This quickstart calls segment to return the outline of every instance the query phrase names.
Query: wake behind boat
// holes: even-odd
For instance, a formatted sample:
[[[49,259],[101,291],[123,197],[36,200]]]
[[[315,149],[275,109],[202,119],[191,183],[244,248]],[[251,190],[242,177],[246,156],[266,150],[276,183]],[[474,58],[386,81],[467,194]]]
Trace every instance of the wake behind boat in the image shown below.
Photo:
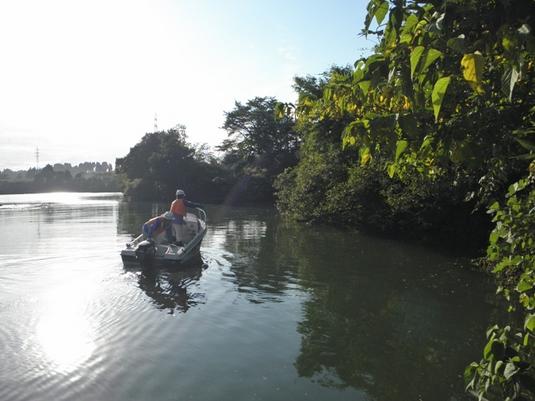
[[[172,264],[184,264],[199,255],[201,242],[206,232],[206,212],[200,208],[194,208],[195,213],[189,211],[183,219],[183,224],[178,224],[174,221],[171,228],[172,240],[165,230],[151,238],[146,238],[145,234],[141,234],[132,241],[126,244],[126,248],[121,251],[122,260],[126,264],[132,263],[145,265],[153,263]]]

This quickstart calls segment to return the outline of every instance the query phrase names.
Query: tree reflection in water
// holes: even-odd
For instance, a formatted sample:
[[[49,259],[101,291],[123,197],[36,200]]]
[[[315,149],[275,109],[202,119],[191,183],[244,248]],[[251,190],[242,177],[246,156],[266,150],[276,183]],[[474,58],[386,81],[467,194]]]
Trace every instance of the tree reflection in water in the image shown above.
[[[328,387],[357,389],[365,392],[368,399],[379,401],[410,400],[428,400],[445,401],[467,399],[463,385],[462,372],[467,363],[478,358],[484,339],[481,335],[489,321],[500,321],[494,300],[494,289],[483,276],[454,266],[456,258],[397,241],[391,241],[333,228],[282,222],[271,209],[213,208],[209,212],[209,229],[203,245],[214,254],[224,252],[230,265],[223,270],[222,279],[232,284],[243,298],[253,303],[274,304],[297,299],[302,300],[300,316],[296,316],[298,334],[301,338],[299,351],[294,364],[298,375]],[[139,285],[160,310],[185,312],[194,305],[204,302],[204,294],[194,293],[202,268],[188,272],[146,271],[139,274]],[[123,232],[138,231],[142,222],[139,211],[128,208],[118,210]],[[145,217],[151,211],[146,207],[141,214]]]
[[[295,240],[283,252],[294,257],[302,284],[310,288],[310,299],[304,302],[302,318],[298,325],[298,331],[302,336],[300,353],[295,363],[299,376],[310,378],[324,386],[343,388],[348,387],[364,390],[371,399],[381,401],[408,400],[454,400],[469,399],[464,391],[462,373],[467,363],[477,356],[484,340],[482,336],[490,315],[496,311],[495,305],[485,302],[485,294],[492,295],[492,288],[483,276],[453,267],[454,258],[436,253],[424,248],[348,232],[344,233],[325,228],[313,230],[287,226],[287,234]]]

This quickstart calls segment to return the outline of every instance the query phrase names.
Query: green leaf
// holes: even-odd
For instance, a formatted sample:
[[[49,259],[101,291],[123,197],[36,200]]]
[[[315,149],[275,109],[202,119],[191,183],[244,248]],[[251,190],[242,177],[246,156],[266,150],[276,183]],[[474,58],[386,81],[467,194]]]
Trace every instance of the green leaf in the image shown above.
[[[425,48],[422,46],[416,46],[412,51],[410,55],[411,75],[411,79],[413,79],[415,70],[419,63],[421,57]]]
[[[369,147],[362,147],[360,151],[360,165],[363,166],[367,164],[371,159],[372,158],[371,155]]]
[[[535,151],[535,142],[527,139],[515,138],[515,139],[521,146],[530,151]]]
[[[502,271],[505,268],[511,265],[510,261],[507,259],[505,259],[496,265],[496,266],[492,271],[492,273],[498,273]],[[492,234],[491,235],[492,237]]]
[[[376,10],[374,15],[377,21],[378,25],[380,25],[384,19],[389,9],[389,5],[388,1],[383,1]]]
[[[464,373],[464,378],[465,382],[469,382],[473,377],[479,365],[477,363],[473,362],[465,368]]]
[[[528,330],[532,332],[535,332],[535,314],[532,314],[528,315],[525,321],[524,327]]]
[[[400,156],[406,149],[408,145],[408,142],[405,140],[398,140],[396,144],[395,159],[396,163],[397,162]]]
[[[489,240],[491,244],[495,244],[498,240],[500,238],[500,234],[497,230],[493,230],[490,235]]]
[[[497,341],[493,338],[491,338],[488,342],[484,348],[483,355],[485,359],[488,359],[490,356],[492,352],[492,346],[495,341]]]
[[[509,68],[505,69],[502,75],[501,82],[501,87],[502,93],[508,97],[510,101],[511,99],[511,95],[512,93],[510,89],[511,76],[512,72],[512,68]]]
[[[522,278],[516,287],[516,290],[521,293],[531,290],[533,288],[533,284],[528,281]]]
[[[353,78],[354,82],[358,82],[362,80],[364,77],[364,70],[361,68],[356,67],[355,71],[353,74]]]
[[[502,38],[502,45],[505,50],[509,51],[513,50],[516,45],[517,45],[517,41],[516,38],[510,35],[507,35]]]
[[[374,3],[370,1],[368,4],[367,9],[368,12],[367,12],[364,23],[364,30],[367,32],[372,21],[374,10]]]
[[[360,81],[358,84],[360,88],[363,92],[365,94],[367,94],[369,90],[371,83],[370,79],[365,81]]]
[[[396,29],[391,25],[393,24],[388,24],[388,26],[385,31],[384,37],[384,41],[386,48],[394,48],[396,44],[397,37],[397,33]]]
[[[495,367],[494,368],[494,373],[497,374],[498,374],[501,367],[503,366],[504,362],[502,360],[498,360],[496,363]]]
[[[343,137],[342,144],[343,149],[344,149],[348,146],[354,146],[356,142],[356,138],[354,136],[350,135],[346,135]]]
[[[510,378],[516,374],[519,370],[514,363],[510,362],[506,365],[504,372],[504,375],[505,379],[509,380]]]
[[[521,78],[521,74],[519,70],[516,66],[512,66],[514,67],[507,68],[504,72],[501,79],[502,91],[508,98],[511,102],[514,88],[516,84]]]
[[[432,48],[425,52],[424,62],[422,68],[418,71],[421,73],[425,73],[429,66],[440,57],[441,57],[443,53],[436,49]]]
[[[400,43],[407,43],[407,44],[411,42],[413,37],[412,33],[414,28],[418,22],[418,18],[415,14],[411,14],[406,20],[401,31],[400,38]]]
[[[405,22],[402,28],[402,32],[410,32],[418,22],[418,18],[416,15],[412,14],[410,14],[405,21]]]
[[[397,165],[392,163],[387,166],[387,172],[389,177],[392,178],[393,178],[396,172],[397,166]]]
[[[509,98],[511,101],[515,84],[520,80],[521,75],[519,70],[514,66],[512,69],[511,74],[511,76],[509,88]]]
[[[508,187],[507,196],[508,197],[510,197],[522,190],[527,186],[528,182],[527,180],[522,179],[512,184]]]
[[[438,79],[435,84],[433,89],[432,96],[432,101],[435,119],[435,121],[438,121],[438,118],[443,101],[445,94],[451,79],[451,77],[443,77]]]
[[[421,145],[420,150],[422,150],[428,147],[432,144],[433,140],[431,136],[426,136],[423,141]]]
[[[500,206],[499,202],[495,201],[494,203],[490,205],[489,210],[494,211],[498,210],[500,207]]]

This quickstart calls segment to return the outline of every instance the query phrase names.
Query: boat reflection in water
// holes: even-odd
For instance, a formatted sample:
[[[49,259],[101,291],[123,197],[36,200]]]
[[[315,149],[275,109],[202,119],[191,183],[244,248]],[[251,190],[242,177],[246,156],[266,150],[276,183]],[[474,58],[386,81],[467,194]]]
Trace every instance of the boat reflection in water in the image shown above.
[[[198,291],[198,284],[201,277],[204,266],[200,256],[186,266],[181,266],[178,268],[167,268],[155,266],[143,267],[133,267],[129,265],[125,265],[125,270],[136,273],[138,282],[138,286],[147,296],[151,298],[153,304],[158,310],[166,311],[170,314],[177,312],[184,313],[194,306],[205,303],[205,294]]]
[[[137,263],[123,263],[123,270],[136,274],[139,288],[152,300],[152,304],[158,309],[172,314],[176,312],[185,313],[193,306],[205,303],[205,294],[199,291],[199,279],[201,278],[203,269],[207,267],[202,260],[201,255],[197,252],[191,259],[182,264],[171,264],[151,263],[144,265]],[[147,215],[161,214],[166,208],[167,204],[159,203],[133,203],[121,202],[119,206],[118,231],[122,234],[126,233],[134,237],[138,234],[140,228]]]

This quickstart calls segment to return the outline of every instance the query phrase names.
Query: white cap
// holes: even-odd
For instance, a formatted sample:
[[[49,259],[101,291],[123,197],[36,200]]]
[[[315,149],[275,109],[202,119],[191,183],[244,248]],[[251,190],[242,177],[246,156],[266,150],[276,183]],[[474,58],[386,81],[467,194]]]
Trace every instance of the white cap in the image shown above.
[[[179,196],[185,197],[186,195],[184,191],[180,189],[179,188],[176,192],[176,196],[178,197]]]

